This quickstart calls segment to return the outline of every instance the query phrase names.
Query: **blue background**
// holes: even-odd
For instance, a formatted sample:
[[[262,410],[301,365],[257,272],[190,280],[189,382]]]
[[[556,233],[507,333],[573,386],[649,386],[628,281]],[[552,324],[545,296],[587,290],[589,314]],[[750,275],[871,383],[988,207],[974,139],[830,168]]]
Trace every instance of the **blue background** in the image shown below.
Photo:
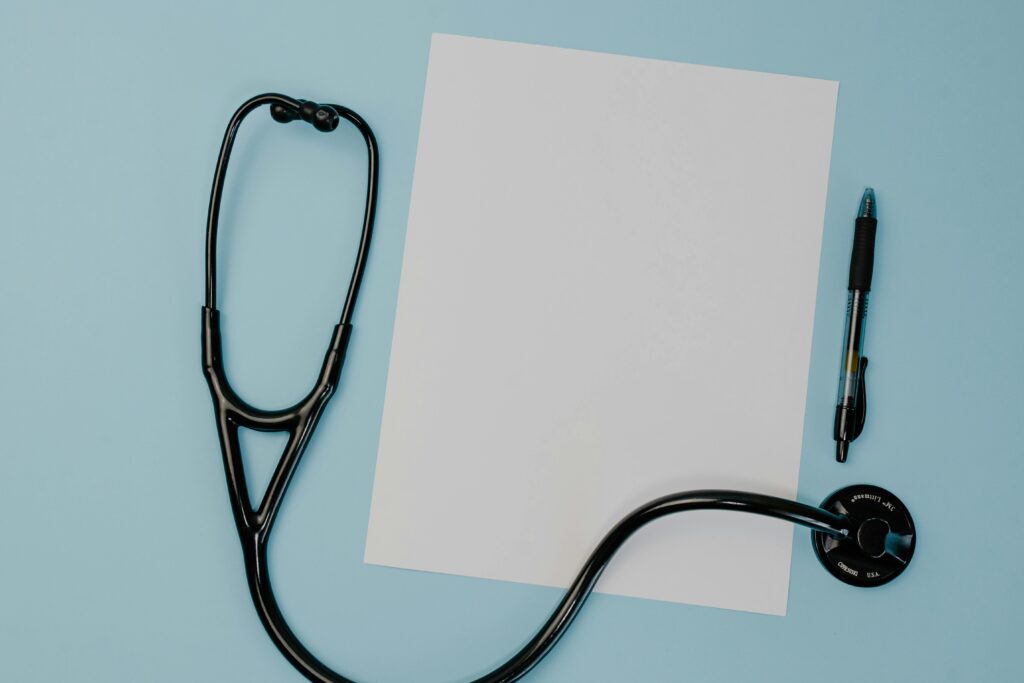
[[[405,3],[273,2],[52,3],[4,0],[0,14],[0,675],[4,681],[299,681],[262,632],[247,595],[199,353],[204,224],[211,175],[224,126],[239,102],[266,89],[347,104],[366,116],[382,142],[380,215],[344,380],[297,475],[275,531],[270,560],[283,610],[300,636],[327,662],[362,681],[461,681],[492,666],[528,637],[560,595],[551,589],[365,566],[362,557],[430,35],[438,31],[840,80],[800,482],[800,499],[815,503],[839,485],[863,480],[892,488],[914,511],[920,535],[915,561],[900,580],[872,592],[844,586],[819,569],[804,531],[796,532],[788,617],[782,618],[598,595],[563,642],[532,676],[533,681],[815,680],[1015,681],[1024,679],[1018,640],[1024,626],[1021,418],[1024,230],[1019,206],[1024,177],[1023,5],[1019,3],[790,1]],[[347,281],[364,183],[364,153],[351,130],[326,141],[305,127],[280,127],[257,114],[241,134],[222,213],[221,296],[230,376],[246,399],[268,407],[291,403],[312,383]],[[853,212],[864,184],[878,188],[881,227],[868,339],[871,418],[846,467],[834,464],[831,426]],[[265,478],[280,442],[246,436],[255,479]]]

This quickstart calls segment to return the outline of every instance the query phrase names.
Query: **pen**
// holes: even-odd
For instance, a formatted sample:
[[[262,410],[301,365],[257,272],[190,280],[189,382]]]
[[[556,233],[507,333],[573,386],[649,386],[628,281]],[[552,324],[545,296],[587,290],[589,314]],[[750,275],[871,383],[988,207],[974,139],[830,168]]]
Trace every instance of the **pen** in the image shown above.
[[[864,191],[855,223],[855,231],[849,273],[847,314],[834,427],[834,438],[837,443],[836,460],[841,463],[846,461],[850,443],[861,433],[866,415],[866,395],[864,375],[869,360],[863,356],[864,332],[873,267],[876,229],[876,201],[873,189],[869,187]]]

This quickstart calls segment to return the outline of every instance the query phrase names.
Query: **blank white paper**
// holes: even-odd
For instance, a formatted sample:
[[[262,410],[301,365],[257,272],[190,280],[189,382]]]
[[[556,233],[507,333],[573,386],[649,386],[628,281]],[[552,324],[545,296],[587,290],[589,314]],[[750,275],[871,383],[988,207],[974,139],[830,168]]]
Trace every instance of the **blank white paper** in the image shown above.
[[[796,495],[820,249],[838,83],[829,81],[438,34],[431,47],[365,558],[371,564],[565,587],[604,533],[634,507],[665,493],[697,488],[736,488],[792,497]],[[600,592],[785,615],[793,528],[776,520],[718,512],[696,512],[656,521],[629,540],[597,585]]]

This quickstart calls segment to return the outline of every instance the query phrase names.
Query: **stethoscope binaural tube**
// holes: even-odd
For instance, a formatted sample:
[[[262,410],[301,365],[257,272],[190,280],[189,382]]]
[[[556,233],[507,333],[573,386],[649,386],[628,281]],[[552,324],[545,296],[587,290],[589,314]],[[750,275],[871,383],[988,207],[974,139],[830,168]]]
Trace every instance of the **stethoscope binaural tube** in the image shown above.
[[[337,385],[351,330],[351,319],[369,248],[377,199],[378,153],[375,137],[366,122],[352,110],[338,105],[322,105],[277,94],[264,94],[248,100],[234,113],[225,134],[215,172],[208,215],[206,253],[206,299],[202,314],[202,346],[203,368],[213,401],[232,511],[242,547],[249,590],[260,619],[277,648],[307,679],[316,683],[355,683],[326,666],[305,648],[287,624],[275,600],[267,564],[267,547],[275,518],[295,470],[322,413]],[[224,371],[218,310],[216,306],[216,244],[221,195],[229,159],[237,129],[248,114],[263,105],[270,105],[273,119],[283,123],[301,119],[323,132],[334,131],[342,118],[356,126],[367,144],[368,180],[362,231],[349,288],[314,387],[304,398],[289,408],[267,411],[249,405],[231,388]],[[773,496],[731,490],[698,490],[667,495],[640,506],[615,525],[595,548],[546,622],[529,641],[498,668],[476,679],[472,683],[512,683],[526,674],[547,654],[572,623],[614,554],[632,534],[654,519],[691,510],[725,510],[768,516],[810,528],[818,560],[837,578],[857,586],[878,586],[898,576],[910,561],[917,538],[907,507],[889,492],[874,486],[856,485],[838,490],[817,507]],[[248,495],[237,428],[288,432],[288,441],[259,507],[254,509]]]

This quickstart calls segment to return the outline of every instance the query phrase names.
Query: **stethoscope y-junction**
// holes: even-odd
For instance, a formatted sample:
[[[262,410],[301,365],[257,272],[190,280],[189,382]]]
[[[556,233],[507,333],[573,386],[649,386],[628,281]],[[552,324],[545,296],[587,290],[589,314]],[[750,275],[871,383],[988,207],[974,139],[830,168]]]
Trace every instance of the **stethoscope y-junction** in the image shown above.
[[[374,220],[378,183],[378,148],[372,131],[359,115],[342,105],[322,105],[277,94],[262,94],[247,101],[233,114],[225,134],[215,172],[208,215],[206,253],[206,301],[202,314],[202,346],[203,368],[212,396],[233,515],[241,543],[249,589],[259,617],[271,639],[287,659],[309,680],[318,683],[353,683],[350,679],[330,669],[305,648],[284,620],[273,595],[267,564],[267,548],[274,521],[299,461],[328,402],[337,386],[352,328],[351,321],[368,254]],[[249,405],[232,390],[224,370],[216,295],[217,227],[225,175],[237,130],[247,115],[266,104],[276,122],[305,121],[324,133],[334,131],[343,119],[354,125],[366,142],[368,165],[367,192],[360,239],[352,275],[339,322],[335,326],[315,385],[303,399],[285,410],[263,410]],[[769,516],[810,528],[816,556],[830,573],[848,584],[865,587],[879,586],[898,576],[911,560],[917,536],[908,509],[892,494],[876,486],[854,485],[836,491],[817,507],[777,497],[731,490],[686,491],[661,497],[635,509],[611,529],[587,559],[557,607],[531,640],[499,667],[475,679],[474,683],[508,683],[520,679],[549,652],[573,621],[614,554],[633,533],[654,519],[689,510],[727,510]],[[270,432],[287,432],[288,440],[261,503],[255,508],[249,499],[238,437],[239,427]]]

